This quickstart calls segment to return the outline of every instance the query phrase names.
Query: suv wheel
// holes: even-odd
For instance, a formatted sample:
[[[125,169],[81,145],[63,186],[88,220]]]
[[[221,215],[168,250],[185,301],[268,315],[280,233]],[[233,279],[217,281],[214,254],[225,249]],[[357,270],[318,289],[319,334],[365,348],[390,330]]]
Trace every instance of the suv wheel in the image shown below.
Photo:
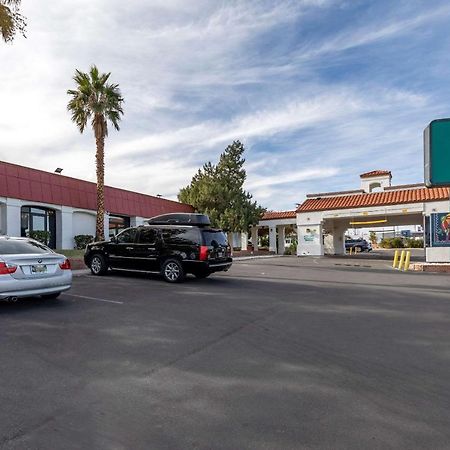
[[[93,275],[100,276],[106,274],[108,267],[106,263],[105,259],[102,255],[98,254],[96,254],[91,258],[90,267],[91,272]]]
[[[161,271],[163,277],[166,281],[171,283],[175,283],[183,281],[185,274],[184,270],[182,266],[181,262],[176,259],[168,259],[163,263]]]

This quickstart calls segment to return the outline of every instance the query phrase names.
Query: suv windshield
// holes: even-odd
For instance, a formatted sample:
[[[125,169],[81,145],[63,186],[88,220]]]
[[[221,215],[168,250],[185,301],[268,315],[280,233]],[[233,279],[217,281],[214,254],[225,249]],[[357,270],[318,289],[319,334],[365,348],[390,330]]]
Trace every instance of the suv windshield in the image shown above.
[[[2,239],[0,242],[0,255],[26,254],[37,254],[52,253],[52,250],[40,243],[35,241],[19,240]]]
[[[226,235],[222,231],[214,230],[202,230],[204,245],[209,246],[217,247],[218,246],[227,246],[228,244]]]

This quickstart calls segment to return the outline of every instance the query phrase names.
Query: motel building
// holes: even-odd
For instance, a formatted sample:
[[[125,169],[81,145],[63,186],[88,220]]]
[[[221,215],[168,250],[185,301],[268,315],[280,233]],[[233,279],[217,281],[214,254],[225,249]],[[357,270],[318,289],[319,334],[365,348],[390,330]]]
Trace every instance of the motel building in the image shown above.
[[[279,254],[284,254],[284,237],[286,226],[296,225],[298,239],[297,256],[345,255],[345,235],[348,229],[373,229],[385,227],[420,225],[424,231],[425,254],[427,262],[450,262],[450,209],[449,188],[440,187],[428,188],[423,184],[403,185],[392,185],[391,171],[377,170],[360,175],[360,186],[357,190],[308,194],[306,199],[295,211],[267,212],[257,226],[252,229],[252,242],[258,241],[258,228],[269,228],[269,250]]]
[[[50,231],[50,246],[55,249],[74,249],[74,235],[95,235],[96,219],[96,184],[94,183],[0,161],[0,235],[21,236],[25,237],[32,231]],[[189,205],[157,197],[105,186],[105,240],[127,227],[142,225],[147,219],[160,214],[174,212],[192,212],[193,208]]]

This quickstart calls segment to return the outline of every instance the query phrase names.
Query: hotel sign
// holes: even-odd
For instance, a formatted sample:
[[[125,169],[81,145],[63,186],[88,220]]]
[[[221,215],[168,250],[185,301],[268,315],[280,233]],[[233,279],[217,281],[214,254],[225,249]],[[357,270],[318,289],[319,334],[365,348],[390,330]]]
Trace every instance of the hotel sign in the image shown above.
[[[424,131],[424,153],[425,183],[427,187],[450,186],[450,118],[433,120]]]

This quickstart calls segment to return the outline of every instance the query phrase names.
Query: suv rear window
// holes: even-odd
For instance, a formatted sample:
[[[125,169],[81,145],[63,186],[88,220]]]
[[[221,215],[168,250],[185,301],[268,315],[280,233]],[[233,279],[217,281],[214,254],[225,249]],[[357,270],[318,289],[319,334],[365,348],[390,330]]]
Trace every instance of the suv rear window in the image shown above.
[[[171,229],[163,229],[163,237],[164,241],[171,244],[180,245],[200,245],[200,236],[198,228],[194,227],[178,228],[179,227]]]
[[[2,239],[0,242],[0,255],[27,254],[39,254],[50,253],[52,252],[49,248],[42,244],[34,241]]]
[[[203,240],[203,244],[207,246],[211,246],[216,247],[220,245],[221,246],[227,246],[228,244],[227,238],[225,234],[221,231],[215,230],[202,230]]]

